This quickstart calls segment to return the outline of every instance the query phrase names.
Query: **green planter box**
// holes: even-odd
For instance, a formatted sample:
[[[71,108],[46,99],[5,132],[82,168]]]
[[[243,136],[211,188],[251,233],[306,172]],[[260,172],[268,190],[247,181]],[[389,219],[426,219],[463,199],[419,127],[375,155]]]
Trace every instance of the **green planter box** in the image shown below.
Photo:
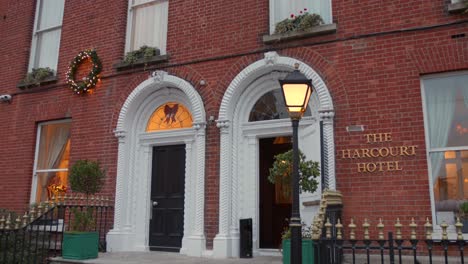
[[[314,262],[314,252],[313,241],[309,239],[303,239],[302,242],[302,264],[313,264]],[[283,257],[283,264],[290,264],[291,250],[291,243],[290,239],[287,239],[282,241]]]
[[[98,249],[99,237],[98,232],[64,232],[63,238],[62,249],[62,257],[65,259],[75,259],[80,260],[89,259],[93,259],[98,257]]]

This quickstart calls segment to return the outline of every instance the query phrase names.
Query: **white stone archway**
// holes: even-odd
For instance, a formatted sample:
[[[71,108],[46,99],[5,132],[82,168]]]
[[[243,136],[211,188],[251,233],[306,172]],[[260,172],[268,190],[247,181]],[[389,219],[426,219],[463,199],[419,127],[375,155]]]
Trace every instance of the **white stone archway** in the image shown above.
[[[161,145],[184,144],[186,145],[184,220],[184,230],[181,253],[194,256],[201,256],[205,250],[204,220],[205,128],[206,118],[202,100],[200,96],[192,85],[186,81],[163,71],[156,71],[148,79],[137,86],[133,92],[129,95],[121,109],[115,132],[119,142],[116,187],[114,227],[107,235],[107,251],[148,251],[150,209],[151,169],[152,147]],[[147,122],[154,110],[165,103],[173,101],[179,102],[188,108],[192,115],[193,126],[188,128],[147,133],[145,130]]]
[[[264,59],[253,63],[240,72],[230,84],[224,95],[220,108],[217,124],[221,131],[220,148],[221,155],[220,160],[219,229],[214,241],[214,257],[238,257],[239,243],[239,237],[238,222],[241,217],[247,215],[253,217],[253,229],[254,245],[258,231],[255,225],[258,218],[258,209],[255,204],[257,203],[258,191],[255,180],[244,177],[246,173],[253,174],[258,172],[253,161],[258,160],[258,138],[264,136],[277,136],[291,133],[291,124],[286,120],[273,120],[256,125],[246,124],[245,118],[256,100],[263,94],[278,85],[277,80],[283,78],[294,69],[294,64],[299,63],[299,69],[307,78],[311,79],[314,87],[314,93],[311,102],[315,102],[312,117],[302,120],[302,127],[312,129],[309,133],[317,133],[319,119],[323,124],[323,153],[324,181],[322,185],[329,189],[335,190],[335,154],[333,123],[334,109],[331,96],[324,82],[317,72],[310,66],[294,58],[280,56],[275,52],[267,52]],[[249,203],[253,205],[249,207],[243,206]]]

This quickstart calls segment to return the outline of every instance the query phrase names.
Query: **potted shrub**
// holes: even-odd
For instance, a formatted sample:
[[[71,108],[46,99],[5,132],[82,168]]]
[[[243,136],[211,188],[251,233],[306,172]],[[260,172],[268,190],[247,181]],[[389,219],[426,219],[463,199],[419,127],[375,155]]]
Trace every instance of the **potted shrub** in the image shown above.
[[[98,254],[99,233],[95,231],[96,221],[94,217],[94,208],[89,206],[89,196],[97,193],[102,189],[105,173],[101,168],[98,162],[83,160],[79,160],[70,168],[69,178],[70,186],[73,192],[81,193],[85,195],[86,201],[85,206],[81,208],[72,208],[72,218],[70,231],[64,232],[62,250],[62,257],[65,259],[88,259],[97,258]]]
[[[302,223],[302,264],[306,264],[313,263],[314,259],[314,249],[313,245],[311,227],[307,227],[305,223]],[[282,244],[283,260],[283,264],[290,264],[291,252],[291,232],[288,226],[282,234]]]
[[[463,225],[462,230],[463,233],[468,233],[468,201],[465,201],[459,205],[459,214],[460,220]]]
[[[270,175],[269,174],[268,179],[272,184],[279,183],[284,187],[281,188],[283,193],[286,197],[290,197],[292,188],[291,185],[292,170],[293,156],[293,151],[289,149],[289,151],[279,154],[274,157],[275,161],[269,171]],[[308,192],[313,193],[317,189],[318,183],[316,179],[320,174],[319,166],[318,162],[311,161],[307,161],[305,155],[299,150],[299,180],[300,192]]]
[[[289,149],[289,151],[276,155],[272,168],[270,168],[268,179],[271,183],[280,183],[281,190],[286,198],[291,196],[291,184],[293,155],[293,151]],[[307,161],[305,155],[299,150],[299,180],[300,192],[309,192],[313,193],[318,187],[318,181],[315,179],[320,175],[319,164],[320,163],[312,161]],[[314,256],[313,245],[311,237],[311,228],[307,227],[303,222],[302,229],[302,261],[304,264],[313,262]],[[283,231],[282,236],[283,262],[285,264],[290,264],[290,250],[291,246],[290,241],[291,233],[289,227]]]

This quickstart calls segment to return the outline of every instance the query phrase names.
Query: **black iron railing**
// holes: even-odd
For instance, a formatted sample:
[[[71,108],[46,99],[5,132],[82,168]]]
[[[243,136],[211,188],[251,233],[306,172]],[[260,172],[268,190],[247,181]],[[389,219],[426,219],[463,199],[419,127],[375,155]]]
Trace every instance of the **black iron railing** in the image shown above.
[[[356,235],[355,231],[357,227],[352,220],[348,227],[347,238],[344,237],[344,227],[338,220],[336,224],[331,224],[328,220],[324,227],[324,235],[319,239],[314,240],[315,258],[315,263],[326,264],[342,263],[343,254],[347,257],[347,263],[427,263],[443,263],[447,264],[458,263],[464,263],[464,249],[468,241],[463,239],[462,229],[462,225],[458,220],[455,226],[456,233],[454,239],[449,239],[447,231],[448,225],[444,223],[441,226],[441,239],[432,239],[433,232],[432,225],[427,218],[424,227],[424,235],[419,234],[421,239],[417,239],[417,225],[413,218],[408,226],[408,236],[403,239],[402,232],[403,226],[397,218],[396,224],[393,226],[395,233],[388,231],[384,237],[384,226],[381,219],[377,225],[376,239],[371,239],[369,222],[366,219],[362,225],[362,239],[356,239]],[[336,229],[336,233],[332,233],[332,227]]]
[[[5,264],[10,264],[29,263],[33,264],[40,263],[47,263],[48,257],[59,256],[61,252],[63,232],[70,231],[70,222],[73,218],[72,209],[84,210],[84,199],[81,197],[68,197],[62,199],[57,203],[50,202],[31,207],[31,210],[21,217],[16,217],[10,214],[6,216],[4,214],[0,219],[0,263]],[[110,200],[100,197],[92,197],[89,207],[93,208],[95,223],[95,229],[99,234],[99,251],[105,251],[106,247],[106,234],[111,228],[112,222],[113,208]]]

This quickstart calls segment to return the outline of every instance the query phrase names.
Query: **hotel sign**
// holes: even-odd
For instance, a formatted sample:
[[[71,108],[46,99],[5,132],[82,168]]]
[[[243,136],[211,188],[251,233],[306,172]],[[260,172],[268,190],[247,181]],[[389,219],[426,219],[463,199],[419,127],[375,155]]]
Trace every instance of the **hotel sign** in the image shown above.
[[[416,145],[401,145],[399,146],[380,146],[365,148],[341,150],[341,158],[346,159],[351,159],[355,160],[368,158],[373,159],[379,159],[379,161],[371,162],[360,162],[356,163],[358,173],[359,172],[366,173],[390,171],[399,171],[403,170],[402,166],[400,162],[404,157],[412,156],[416,156]],[[366,143],[370,144],[387,143],[392,142],[392,133],[378,133],[374,134],[365,134],[364,136]]]

